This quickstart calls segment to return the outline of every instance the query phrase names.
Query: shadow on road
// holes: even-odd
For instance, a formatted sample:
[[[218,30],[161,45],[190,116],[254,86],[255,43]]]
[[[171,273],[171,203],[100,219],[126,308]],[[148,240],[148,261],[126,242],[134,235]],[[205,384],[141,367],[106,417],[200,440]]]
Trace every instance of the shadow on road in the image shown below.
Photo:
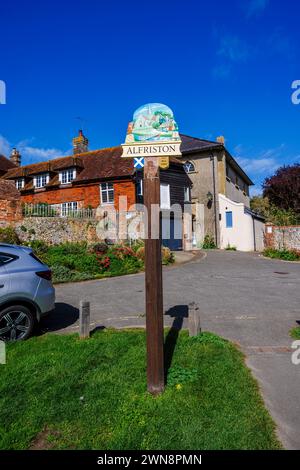
[[[54,332],[68,327],[76,323],[79,317],[79,309],[65,303],[55,303],[55,311],[51,313],[46,317],[41,319],[41,323],[37,326],[36,333],[38,336],[44,334],[48,332]]]
[[[172,363],[172,361],[178,338],[179,332],[182,328],[184,319],[188,317],[188,305],[178,305],[171,308],[164,314],[174,318],[172,325],[165,339],[164,350],[164,367],[165,383],[167,383],[167,375]]]

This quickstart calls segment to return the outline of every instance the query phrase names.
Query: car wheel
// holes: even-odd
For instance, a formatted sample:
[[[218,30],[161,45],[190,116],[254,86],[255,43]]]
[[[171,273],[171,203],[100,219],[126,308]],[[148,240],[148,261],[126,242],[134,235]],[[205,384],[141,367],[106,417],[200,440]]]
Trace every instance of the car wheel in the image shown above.
[[[6,308],[0,312],[0,340],[5,342],[14,341],[24,340],[28,338],[32,332],[35,323],[33,314],[27,307],[20,305],[14,305]]]

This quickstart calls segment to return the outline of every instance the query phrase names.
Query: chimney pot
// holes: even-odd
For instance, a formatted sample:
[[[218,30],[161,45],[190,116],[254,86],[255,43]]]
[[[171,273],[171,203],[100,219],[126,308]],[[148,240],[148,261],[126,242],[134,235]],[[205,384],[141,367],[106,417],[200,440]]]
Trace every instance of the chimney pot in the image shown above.
[[[78,135],[77,137],[73,138],[73,155],[81,153],[88,152],[88,146],[89,142],[87,138],[84,135],[82,130],[79,130]]]
[[[217,140],[217,142],[223,145],[225,145],[225,140],[224,136],[218,136],[216,140]]]
[[[10,161],[16,165],[18,167],[20,167],[21,163],[21,156],[19,152],[16,148],[13,148],[10,157]]]

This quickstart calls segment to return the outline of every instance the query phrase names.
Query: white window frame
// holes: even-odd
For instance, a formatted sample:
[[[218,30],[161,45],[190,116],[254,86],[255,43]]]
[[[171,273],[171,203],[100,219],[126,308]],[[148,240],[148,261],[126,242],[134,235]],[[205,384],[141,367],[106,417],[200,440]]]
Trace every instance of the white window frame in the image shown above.
[[[160,186],[160,205],[161,209],[170,209],[170,185],[165,183],[161,183]]]
[[[143,179],[141,178],[137,180],[137,196],[143,196]]]
[[[114,184],[109,182],[105,182],[107,183],[101,183],[100,186],[101,200],[101,204],[104,205],[114,204]],[[112,200],[110,200],[110,197],[112,193]],[[103,197],[105,194],[105,198],[104,198]],[[104,200],[105,199],[106,199],[106,201]]]
[[[184,187],[184,202],[191,202],[191,191],[189,186],[185,186],[187,187]]]
[[[34,187],[38,189],[45,187],[49,182],[49,174],[47,173],[43,173],[34,177]]]
[[[59,180],[61,184],[70,184],[76,177],[76,169],[74,168],[69,168],[59,172]]]
[[[61,217],[66,217],[72,212],[78,211],[78,202],[76,201],[72,201],[74,202],[69,202],[61,203]]]
[[[18,178],[16,181],[16,187],[18,190],[23,189],[25,185],[25,181],[24,178]]]
[[[188,173],[194,173],[196,171],[194,162],[193,162],[189,160],[184,163],[184,168],[187,174]],[[189,168],[192,167],[192,169]]]

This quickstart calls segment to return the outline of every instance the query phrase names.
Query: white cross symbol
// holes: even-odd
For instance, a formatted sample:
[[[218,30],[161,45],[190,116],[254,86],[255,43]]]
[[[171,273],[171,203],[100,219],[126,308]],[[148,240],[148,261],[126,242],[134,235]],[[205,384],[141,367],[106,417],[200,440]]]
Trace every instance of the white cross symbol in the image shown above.
[[[134,168],[140,169],[144,167],[144,158],[142,157],[135,157],[134,160]]]

